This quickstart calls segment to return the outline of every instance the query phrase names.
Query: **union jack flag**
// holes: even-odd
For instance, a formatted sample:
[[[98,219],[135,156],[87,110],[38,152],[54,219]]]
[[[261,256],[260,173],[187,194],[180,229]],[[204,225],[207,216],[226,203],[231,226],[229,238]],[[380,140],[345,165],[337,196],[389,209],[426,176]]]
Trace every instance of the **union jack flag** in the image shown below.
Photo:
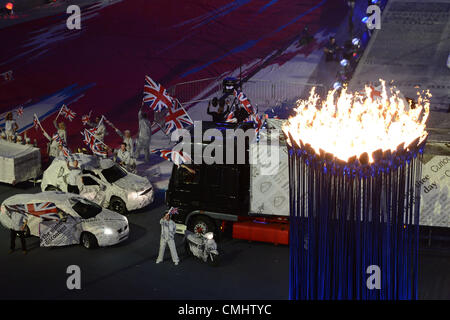
[[[226,122],[232,123],[236,123],[237,121],[237,120],[234,114],[234,110],[233,112],[230,112],[227,117],[226,120]]]
[[[93,154],[100,156],[106,156],[107,154],[107,152],[103,144],[98,140],[94,140],[96,141],[92,144],[94,145],[90,145],[91,151],[92,149]]]
[[[71,157],[71,153],[70,151],[65,144],[64,140],[62,139],[58,133],[56,133],[52,136],[52,140],[56,141],[59,145],[62,145],[62,149],[63,155],[66,159],[66,160],[70,158]]]
[[[238,100],[240,104],[244,107],[247,112],[251,115],[256,113],[256,111],[252,105],[251,104],[246,95],[241,91],[234,90],[234,95]]]
[[[172,162],[177,165],[179,165],[183,163],[190,163],[193,161],[192,160],[189,154],[183,152],[182,150],[178,151],[173,150],[169,149],[155,149],[150,152],[158,155],[164,159]]]
[[[59,218],[57,214],[58,210],[55,204],[50,202],[43,202],[41,203],[27,204],[26,207],[28,213],[38,217],[54,220],[58,220]]]
[[[157,111],[161,111],[166,108],[170,108],[173,103],[173,99],[169,95],[166,90],[162,85],[155,82],[149,76],[145,76],[144,94],[143,103],[147,104],[152,110]]]
[[[61,112],[65,118],[71,121],[76,117],[76,113],[67,107],[68,106],[63,105],[61,111]]]
[[[63,144],[62,150],[64,158],[65,156],[66,161],[69,161],[71,157],[71,153],[69,149],[65,146]]]
[[[255,129],[257,137],[259,134],[259,132],[261,128],[262,127],[264,122],[260,117],[258,114],[251,114],[249,118],[255,123],[256,127]]]
[[[168,212],[169,215],[173,215],[178,214],[178,209],[179,208],[171,207]]]
[[[18,212],[24,214],[30,214],[37,217],[45,219],[54,220],[59,220],[58,210],[55,204],[51,202],[43,202],[41,203],[35,203],[23,205],[18,205],[8,206],[7,209],[9,211]]]
[[[91,140],[91,135],[86,131],[89,129],[84,129],[84,131],[82,132],[80,132],[83,137],[83,143],[87,145],[89,145]]]
[[[24,112],[23,107],[19,107],[16,111],[18,117],[24,116],[23,115]]]
[[[95,139],[95,135],[97,130],[97,128],[88,128],[90,129],[85,128],[83,132],[81,133],[84,138],[83,142],[87,145],[89,145],[91,142],[91,140]]]
[[[63,140],[59,135],[60,134],[56,133],[52,136],[52,140],[56,141],[58,144],[63,145],[64,145],[64,141]]]
[[[105,156],[107,155],[107,153],[102,142],[97,139],[96,140],[95,134],[97,130],[97,128],[93,128],[89,129],[86,129],[81,133],[84,138],[83,142],[90,148],[94,155]]]
[[[181,129],[193,124],[193,122],[179,101],[175,99],[175,103],[172,106],[168,108],[166,117],[165,118],[164,133],[167,135],[176,130],[177,129]]]

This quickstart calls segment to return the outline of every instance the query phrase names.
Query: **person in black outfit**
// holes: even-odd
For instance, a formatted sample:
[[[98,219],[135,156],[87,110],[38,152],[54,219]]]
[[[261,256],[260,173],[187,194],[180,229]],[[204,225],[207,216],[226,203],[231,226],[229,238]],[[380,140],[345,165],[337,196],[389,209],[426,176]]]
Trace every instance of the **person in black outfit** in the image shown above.
[[[27,248],[25,238],[25,232],[27,225],[27,220],[25,216],[21,214],[15,213],[13,213],[11,217],[12,223],[12,227],[10,230],[10,249],[9,253],[10,253],[14,252],[15,248],[15,241],[17,236],[19,236],[21,242],[22,250],[24,254],[27,254]]]
[[[308,26],[305,26],[300,35],[299,44],[300,46],[309,44],[314,38],[309,34],[309,30]]]
[[[225,112],[224,113],[225,101],[226,100],[222,99],[219,100],[215,97],[208,104],[207,114],[212,116],[214,122],[224,122],[227,114],[228,114],[229,110],[229,105]],[[216,112],[211,112],[210,109],[211,103],[214,107],[217,106],[217,102],[219,104],[218,111]]]
[[[337,59],[337,55],[338,47],[336,43],[336,41],[334,37],[330,37],[329,41],[325,47],[324,50],[326,57],[326,61],[332,61]]]
[[[10,232],[10,253],[12,253],[15,249],[15,245],[16,237],[19,236],[21,243],[22,250],[24,254],[27,254],[27,248],[25,238],[25,231],[16,231],[11,229]]]

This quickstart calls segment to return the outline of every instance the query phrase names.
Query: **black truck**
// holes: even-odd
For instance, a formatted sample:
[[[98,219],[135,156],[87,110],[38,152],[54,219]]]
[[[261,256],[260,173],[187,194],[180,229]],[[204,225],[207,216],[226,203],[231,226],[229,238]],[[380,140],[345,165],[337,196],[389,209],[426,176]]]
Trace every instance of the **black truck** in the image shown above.
[[[178,208],[178,214],[173,217],[175,222],[186,226],[188,230],[199,233],[214,232],[218,231],[223,221],[237,221],[239,216],[244,216],[248,214],[249,207],[250,167],[248,161],[248,152],[249,138],[245,142],[245,162],[240,164],[206,164],[202,156],[202,164],[184,164],[180,166],[174,165],[166,194],[166,205]],[[225,129],[241,129],[245,132],[248,128],[253,128],[253,123],[219,123],[202,121],[202,128],[201,151],[212,142],[203,136],[208,129],[218,129],[226,140]],[[191,151],[191,159],[195,158],[194,141],[183,141]],[[237,152],[234,152],[234,163],[237,163]],[[194,138],[194,125],[189,130]],[[236,147],[235,141],[228,140],[224,143],[232,143]],[[226,159],[226,152],[224,147],[224,159]]]

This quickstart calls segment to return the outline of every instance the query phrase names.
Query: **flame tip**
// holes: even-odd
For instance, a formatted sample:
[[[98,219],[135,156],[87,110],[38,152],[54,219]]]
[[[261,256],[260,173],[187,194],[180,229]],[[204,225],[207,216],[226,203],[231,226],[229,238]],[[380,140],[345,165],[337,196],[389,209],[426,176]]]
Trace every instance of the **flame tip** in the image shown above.
[[[392,86],[387,90],[385,80],[380,79],[381,91],[376,91],[373,85],[366,85],[363,92],[348,92],[346,85],[336,98],[336,89],[329,90],[326,99],[321,99],[313,87],[310,92],[309,98],[305,100],[299,99],[296,103],[295,115],[289,118],[283,127],[283,131],[291,136],[293,145],[298,145],[302,142],[318,154],[329,153],[342,160],[349,161],[354,157],[373,162],[373,153],[379,150],[389,150],[394,151],[403,144],[408,146],[419,138],[426,136],[425,123],[429,114],[429,101],[425,100],[428,96],[429,90],[424,97],[420,94],[415,108],[402,96],[400,90]]]

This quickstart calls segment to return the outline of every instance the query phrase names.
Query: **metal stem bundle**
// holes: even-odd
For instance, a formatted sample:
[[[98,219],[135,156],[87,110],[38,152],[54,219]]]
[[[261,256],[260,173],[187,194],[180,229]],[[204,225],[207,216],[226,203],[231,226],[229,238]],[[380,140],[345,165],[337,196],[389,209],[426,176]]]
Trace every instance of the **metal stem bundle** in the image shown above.
[[[366,153],[358,157],[350,158],[347,162],[337,159],[332,155],[321,150],[319,155],[309,144],[297,143],[290,135],[289,156],[290,206],[290,299],[417,299],[419,230],[420,186],[415,183],[421,179],[421,161],[425,140],[419,143],[418,139],[405,148],[402,144],[394,152],[378,150],[372,154],[374,161],[370,164]],[[367,283],[371,274],[369,266],[379,266],[381,273],[380,289],[370,288]]]

